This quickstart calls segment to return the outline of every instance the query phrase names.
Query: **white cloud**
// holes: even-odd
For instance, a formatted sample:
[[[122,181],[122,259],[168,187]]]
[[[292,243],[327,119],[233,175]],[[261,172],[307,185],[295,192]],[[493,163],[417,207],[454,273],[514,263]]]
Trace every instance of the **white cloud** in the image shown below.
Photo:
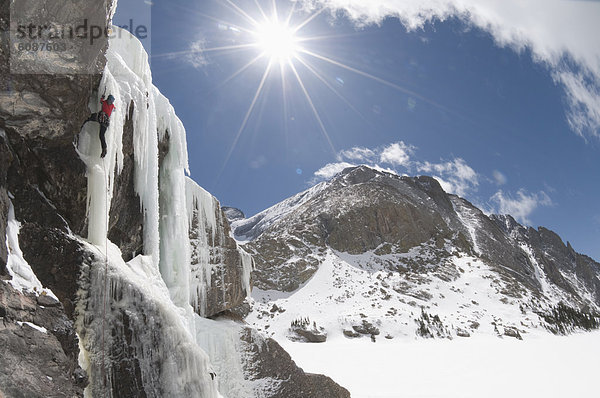
[[[341,151],[339,155],[342,159],[346,159],[360,162],[369,161],[375,158],[376,156],[375,152],[371,149],[360,147],[353,147],[352,149],[346,150]]]
[[[408,169],[412,166],[410,157],[414,152],[416,148],[401,141],[385,146],[383,146],[372,149],[364,147],[354,147],[350,149],[340,151],[337,155],[337,162],[328,164],[315,172],[314,177],[310,182],[311,184],[323,180],[330,179],[345,168],[363,164],[380,171],[396,174],[400,174],[393,167],[403,167]],[[386,167],[379,164],[379,162],[392,166]]]
[[[461,158],[455,158],[454,160],[440,163],[423,162],[418,164],[417,169],[420,172],[431,174],[439,181],[441,186],[447,192],[461,196],[465,196],[469,193],[476,191],[479,184],[479,175]]]
[[[569,71],[556,72],[554,76],[563,85],[570,94],[567,99],[570,107],[567,115],[567,119],[572,129],[580,135],[585,138],[586,131],[593,136],[600,138],[600,85],[594,83],[581,72],[576,74]]]
[[[345,169],[349,167],[352,167],[356,165],[350,163],[344,162],[339,162],[337,163],[330,163],[318,170],[314,174],[316,180],[325,180],[331,178]]]
[[[497,185],[503,185],[507,183],[507,177],[501,172],[497,170],[494,170],[493,173],[493,177],[496,184]]]
[[[382,163],[387,163],[393,166],[401,166],[408,167],[410,164],[410,156],[414,151],[414,147],[407,145],[402,141],[394,143],[384,148],[379,157]]]
[[[587,135],[600,137],[600,32],[597,24],[600,19],[600,1],[536,0],[327,0],[303,0],[306,4],[324,6],[335,12],[342,10],[351,19],[360,25],[379,23],[387,17],[397,17],[409,30],[415,30],[434,20],[444,20],[450,17],[456,17],[491,34],[498,45],[510,47],[519,52],[526,48],[530,49],[535,60],[550,68],[556,82],[562,85],[565,90],[569,107],[567,118],[574,131],[583,136]],[[573,63],[578,67],[573,70]]]
[[[497,209],[496,212],[503,214],[509,214],[522,223],[527,224],[531,224],[529,217],[539,206],[550,206],[553,204],[551,199],[546,193],[542,191],[536,194],[535,193],[529,194],[523,189],[517,191],[516,198],[506,194],[501,190],[492,196],[491,201],[497,205]]]

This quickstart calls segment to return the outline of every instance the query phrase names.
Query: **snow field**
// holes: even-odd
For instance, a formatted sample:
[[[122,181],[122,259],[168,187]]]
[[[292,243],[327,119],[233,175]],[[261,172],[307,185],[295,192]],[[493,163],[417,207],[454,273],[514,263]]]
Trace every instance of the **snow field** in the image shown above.
[[[554,398],[598,396],[597,373],[600,354],[600,331],[561,337],[545,334],[524,341],[483,335],[461,340],[395,340],[372,343],[365,339],[359,341],[337,340],[320,344],[295,343],[285,340],[279,341],[301,368],[308,372],[326,374],[350,391],[353,398],[498,398],[515,397],[524,398],[535,397]]]

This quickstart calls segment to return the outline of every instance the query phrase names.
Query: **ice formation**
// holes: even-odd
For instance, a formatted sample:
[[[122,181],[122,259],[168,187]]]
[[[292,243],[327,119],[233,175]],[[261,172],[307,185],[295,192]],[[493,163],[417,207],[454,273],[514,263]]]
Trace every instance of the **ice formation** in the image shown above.
[[[20,223],[16,220],[14,207],[11,200],[9,206],[7,228],[6,245],[8,250],[7,269],[12,279],[9,282],[14,288],[22,292],[32,292],[38,295],[42,294],[50,296],[58,300],[51,290],[44,288],[25,259],[19,245],[18,237],[20,228]]]
[[[97,123],[88,123],[81,132],[77,149],[87,167],[88,183],[88,240],[84,243],[97,253],[96,260],[84,270],[79,302],[77,327],[81,342],[82,353],[80,361],[90,376],[91,383],[86,393],[97,396],[120,385],[110,361],[118,358],[124,346],[134,351],[135,362],[126,365],[141,373],[142,387],[148,396],[220,397],[209,358],[198,342],[218,360],[233,340],[224,335],[207,340],[196,328],[211,328],[213,321],[198,322],[194,310],[202,307],[204,297],[197,292],[206,292],[212,271],[208,246],[218,232],[215,198],[199,187],[190,192],[193,182],[186,177],[188,165],[185,130],[168,100],[152,85],[148,57],[140,42],[126,31],[116,28],[115,38],[110,40],[105,71],[98,92],[114,95],[116,107],[106,134],[108,149],[107,157],[101,160]],[[124,125],[133,105],[134,187],[140,198],[144,216],[144,253],[127,263],[123,261],[120,250],[107,239],[108,218],[115,177],[123,168],[122,138]],[[212,237],[201,233],[202,274],[206,276],[191,282],[191,255],[189,229],[191,207],[195,208],[205,231],[212,231]],[[253,261],[241,250],[242,283],[250,293],[250,272]],[[168,150],[159,165],[158,142],[168,142]],[[90,101],[90,111],[98,111],[99,97]],[[244,377],[238,372],[235,377]]]

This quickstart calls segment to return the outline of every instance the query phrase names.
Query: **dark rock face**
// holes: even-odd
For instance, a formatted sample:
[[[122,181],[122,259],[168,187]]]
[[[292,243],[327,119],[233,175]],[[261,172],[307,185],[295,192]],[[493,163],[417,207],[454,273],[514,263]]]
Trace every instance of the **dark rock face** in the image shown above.
[[[0,395],[6,397],[83,397],[83,389],[87,383],[85,373],[77,364],[78,349],[72,322],[65,315],[61,304],[50,297],[41,296],[36,299],[35,295],[24,295],[16,291],[7,283],[0,281],[0,351]]]
[[[125,261],[129,261],[137,255],[143,253],[143,214],[141,209],[139,196],[135,193],[134,186],[135,160],[134,162],[133,127],[133,114],[135,105],[132,101],[129,105],[129,113],[123,128],[123,168],[120,174],[116,176],[114,184],[113,197],[111,203],[108,238],[120,248]]]
[[[93,89],[98,84],[105,62],[104,54],[107,44],[107,38],[102,38],[97,41],[94,52],[81,56],[74,56],[82,70],[89,70],[91,74],[66,75],[50,74],[10,74],[9,40],[2,40],[0,51],[0,127],[6,131],[13,158],[11,163],[2,163],[8,170],[8,189],[15,197],[14,203],[17,219],[36,222],[46,221],[59,215],[64,219],[63,228],[68,224],[75,233],[83,233],[85,226],[86,194],[85,167],[74,150],[73,141],[78,132],[82,122],[88,115],[87,105]],[[70,26],[87,18],[91,21],[102,21],[101,26],[106,25],[108,10],[112,2],[85,1],[48,4],[44,2],[28,2],[28,7],[20,16],[24,19],[38,20],[46,15],[53,15],[64,20],[58,21]],[[11,3],[4,0],[0,5],[0,27],[4,36],[8,38],[9,19]],[[81,43],[76,43],[73,51],[84,50],[78,47]],[[50,220],[53,226],[61,223],[57,220]]]
[[[543,227],[537,229],[524,227],[519,224],[510,216],[492,215],[491,219],[507,234],[516,245],[525,244],[531,248],[535,259],[540,265],[551,282],[582,302],[578,289],[564,277],[565,273],[572,274],[581,281],[594,298],[596,303],[600,303],[600,281],[597,277],[600,273],[600,264],[589,257],[576,252],[569,243],[565,245],[561,238],[554,232]]]
[[[74,319],[74,312],[76,303],[82,264],[88,263],[93,256],[80,243],[59,230],[40,226],[36,224],[26,223],[21,228],[19,236],[19,242],[25,258],[40,281],[42,285],[52,290],[61,302],[68,317]]]
[[[262,391],[255,396],[273,398],[349,398],[350,394],[347,390],[335,383],[328,377],[322,375],[310,374],[305,373],[302,369],[298,368],[287,352],[274,340],[260,336],[257,332],[248,328],[243,331],[242,340],[245,344],[246,356],[245,371],[252,381],[267,378],[281,382],[275,385],[274,390]]]
[[[7,169],[3,167],[0,167],[0,236],[5,237],[6,235],[6,229],[9,205],[9,200],[7,188]],[[6,136],[0,130],[0,165],[6,165],[12,163],[12,154],[9,148]],[[0,279],[7,275],[6,263],[8,254],[6,245],[0,243]]]
[[[86,224],[86,170],[74,148],[73,142],[89,113],[87,105],[93,90],[98,85],[105,62],[106,37],[99,39],[93,49],[83,49],[84,42],[77,44],[59,60],[42,65],[48,73],[32,70],[32,74],[11,73],[8,33],[11,8],[18,3],[0,0],[0,33],[4,39],[0,41],[0,236],[5,237],[10,192],[17,220],[22,224],[19,240],[22,251],[43,285],[52,289],[59,299],[59,303],[47,297],[24,296],[5,283],[0,282],[0,358],[0,395],[7,397],[68,397],[83,396],[83,389],[87,383],[85,373],[77,365],[78,349],[73,321],[78,281],[84,254],[80,246],[67,235],[71,232],[85,236]],[[68,25],[88,19],[89,23],[96,21],[102,26],[106,25],[111,2],[85,0],[76,2],[29,1],[19,16],[30,21],[48,20],[52,15]],[[89,72],[85,74],[54,74],[52,67],[62,62],[68,68],[78,66]],[[6,279],[7,247],[0,243],[0,279]],[[47,334],[29,325],[16,322],[29,322],[47,329]]]

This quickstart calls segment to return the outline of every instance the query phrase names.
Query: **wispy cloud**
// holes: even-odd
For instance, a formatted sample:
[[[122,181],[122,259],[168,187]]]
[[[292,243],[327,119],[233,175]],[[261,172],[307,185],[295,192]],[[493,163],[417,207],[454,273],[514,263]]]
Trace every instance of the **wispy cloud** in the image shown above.
[[[259,169],[266,165],[267,163],[267,158],[263,155],[261,155],[251,161],[250,162],[249,164],[252,169]]]
[[[600,35],[597,27],[600,16],[600,1],[530,0],[324,0],[302,0],[309,6],[324,6],[336,13],[343,11],[346,16],[360,25],[379,24],[387,17],[396,17],[408,30],[416,30],[435,20],[444,20],[450,17],[457,17],[467,23],[490,33],[498,45],[512,48],[519,53],[526,48],[530,50],[535,60],[547,67],[557,83],[564,88],[568,104],[567,119],[575,132],[585,138],[589,136],[600,138]]]
[[[417,171],[433,175],[440,183],[442,187],[446,192],[453,193],[460,196],[464,196],[477,190],[479,183],[479,175],[461,158],[455,158],[455,160],[438,163],[431,163],[427,161],[417,165]]]
[[[359,147],[354,147],[348,150],[342,150],[339,155],[341,159],[347,159],[352,161],[363,162],[368,162],[372,161],[377,157],[376,153],[372,150],[367,148]]]
[[[338,162],[328,164],[314,173],[314,177],[311,183],[330,178],[348,167],[364,164],[379,170],[400,174],[404,172],[418,172],[432,175],[439,181],[445,191],[462,196],[475,192],[479,184],[479,175],[461,158],[455,158],[449,161],[443,161],[435,163],[415,159],[416,147],[401,141],[375,148],[357,147],[340,151],[337,156]]]
[[[538,193],[527,193],[523,188],[517,192],[516,197],[505,193],[501,190],[492,196],[491,201],[493,203],[498,207],[495,212],[503,214],[509,214],[522,223],[527,224],[531,224],[529,217],[539,206],[551,206],[553,203],[551,199],[543,190]]]
[[[501,172],[497,170],[494,170],[493,173],[493,177],[494,181],[498,186],[505,185],[507,182],[507,177]]]
[[[206,44],[206,40],[202,38],[197,40],[190,43],[189,47],[189,51],[186,52],[183,57],[186,62],[190,63],[193,67],[197,68],[201,68],[208,65],[208,61],[204,53],[204,51]],[[178,55],[174,56],[172,57],[178,59],[182,56]]]

